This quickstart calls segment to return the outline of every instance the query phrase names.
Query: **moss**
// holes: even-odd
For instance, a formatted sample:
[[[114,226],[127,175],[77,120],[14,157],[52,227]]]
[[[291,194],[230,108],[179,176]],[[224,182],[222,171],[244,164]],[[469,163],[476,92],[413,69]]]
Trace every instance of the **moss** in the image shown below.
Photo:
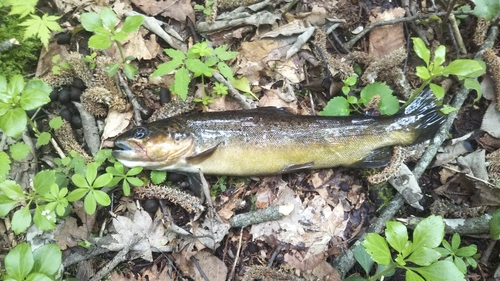
[[[25,75],[35,73],[39,54],[42,45],[38,39],[32,38],[24,39],[24,28],[17,25],[25,20],[24,19],[20,19],[16,16],[8,15],[8,11],[4,9],[0,9],[0,42],[13,38],[17,39],[21,44],[12,48],[0,54],[0,73],[9,79],[13,75],[18,74]]]

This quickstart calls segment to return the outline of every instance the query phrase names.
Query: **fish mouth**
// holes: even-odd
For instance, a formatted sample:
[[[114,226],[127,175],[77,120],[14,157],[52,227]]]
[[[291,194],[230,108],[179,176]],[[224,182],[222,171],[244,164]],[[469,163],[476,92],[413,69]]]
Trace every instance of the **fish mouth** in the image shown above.
[[[133,148],[128,142],[124,141],[115,141],[113,151],[112,149],[112,153],[113,157],[118,158],[122,157],[128,154],[133,153],[134,149]]]

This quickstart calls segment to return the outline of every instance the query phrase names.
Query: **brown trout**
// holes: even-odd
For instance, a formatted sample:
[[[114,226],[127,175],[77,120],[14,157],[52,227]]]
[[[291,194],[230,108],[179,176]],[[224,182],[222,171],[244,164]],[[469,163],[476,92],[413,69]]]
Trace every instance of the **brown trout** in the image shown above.
[[[200,168],[204,174],[238,176],[252,176],[278,174],[304,169],[328,168],[338,166],[372,168],[387,165],[390,159],[393,145],[407,146],[432,138],[445,118],[440,112],[433,93],[427,89],[394,116],[360,116],[336,117],[295,115],[283,109],[267,107],[249,110],[201,113],[195,113],[167,118],[131,129],[116,138],[113,156],[127,167],[141,166],[147,169],[174,171],[184,173],[198,173]]]

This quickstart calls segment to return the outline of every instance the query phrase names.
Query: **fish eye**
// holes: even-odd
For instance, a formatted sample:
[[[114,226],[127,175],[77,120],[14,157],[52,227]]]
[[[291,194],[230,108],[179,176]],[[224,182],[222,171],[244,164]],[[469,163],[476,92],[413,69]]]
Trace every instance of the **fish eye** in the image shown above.
[[[134,138],[139,139],[141,139],[148,135],[148,130],[146,128],[142,127],[139,127],[135,129],[134,134]]]

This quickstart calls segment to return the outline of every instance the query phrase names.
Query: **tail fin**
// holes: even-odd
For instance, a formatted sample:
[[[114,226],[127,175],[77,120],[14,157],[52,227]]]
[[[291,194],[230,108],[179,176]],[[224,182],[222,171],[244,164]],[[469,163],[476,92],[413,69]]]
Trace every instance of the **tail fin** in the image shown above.
[[[415,98],[397,114],[401,117],[398,121],[404,122],[407,124],[414,124],[414,128],[418,135],[414,143],[418,143],[432,138],[436,133],[446,118],[444,114],[440,112],[441,106],[430,88],[427,87]]]

